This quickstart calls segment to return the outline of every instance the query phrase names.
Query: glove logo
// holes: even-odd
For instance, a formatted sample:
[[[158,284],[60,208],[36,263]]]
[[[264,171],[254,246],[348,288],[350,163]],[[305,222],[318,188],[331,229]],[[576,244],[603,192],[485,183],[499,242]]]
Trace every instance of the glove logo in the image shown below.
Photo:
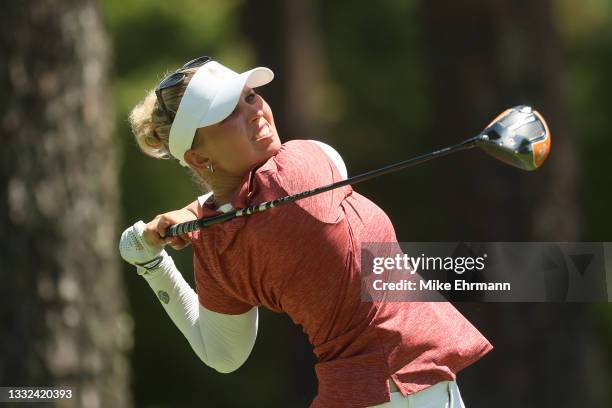
[[[161,290],[159,291],[158,292],[158,297],[161,302],[165,304],[168,304],[170,300],[170,298],[167,292]]]

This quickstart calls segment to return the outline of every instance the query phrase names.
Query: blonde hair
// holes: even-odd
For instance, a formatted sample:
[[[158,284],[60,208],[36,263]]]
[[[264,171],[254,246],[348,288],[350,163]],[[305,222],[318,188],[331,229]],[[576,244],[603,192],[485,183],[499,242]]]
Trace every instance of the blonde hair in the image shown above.
[[[172,120],[162,108],[157,99],[156,93],[152,89],[142,101],[133,108],[129,115],[129,121],[136,141],[142,152],[151,157],[162,159],[168,159],[172,157],[169,148],[169,136]],[[170,88],[164,89],[162,93],[163,98],[166,108],[176,113],[182,97],[186,90],[187,86],[197,69],[198,68],[191,68],[184,71],[185,77],[182,83]]]
[[[159,103],[156,94],[154,90],[151,90],[144,99],[133,108],[129,115],[129,121],[136,141],[142,152],[151,157],[162,159],[169,159],[173,157],[169,149],[169,136],[172,120],[162,108]],[[198,67],[184,70],[185,77],[181,83],[173,87],[162,90],[163,99],[167,109],[177,113],[181,99],[185,92],[188,84],[195,73]],[[212,190],[210,184],[197,172],[193,169],[189,168],[194,183],[204,192]]]

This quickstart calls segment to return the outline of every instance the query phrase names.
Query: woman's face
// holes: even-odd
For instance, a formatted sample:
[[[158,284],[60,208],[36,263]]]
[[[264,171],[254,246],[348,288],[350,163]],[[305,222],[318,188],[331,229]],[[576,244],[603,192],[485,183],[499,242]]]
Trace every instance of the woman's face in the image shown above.
[[[233,175],[240,176],[244,175],[253,167],[261,164],[277,153],[281,145],[275,126],[271,109],[262,97],[256,94],[251,88],[245,87],[234,111],[225,119],[217,124],[198,129],[196,133],[196,145],[192,148],[206,160],[205,165],[212,164],[215,170],[220,169]]]

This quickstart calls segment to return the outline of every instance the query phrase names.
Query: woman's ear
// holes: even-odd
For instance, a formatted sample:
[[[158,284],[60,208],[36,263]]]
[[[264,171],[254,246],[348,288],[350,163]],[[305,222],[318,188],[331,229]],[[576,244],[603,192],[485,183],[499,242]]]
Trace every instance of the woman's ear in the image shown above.
[[[195,149],[192,148],[185,152],[184,157],[185,162],[195,169],[204,170],[209,166],[211,162],[209,158],[203,155]]]

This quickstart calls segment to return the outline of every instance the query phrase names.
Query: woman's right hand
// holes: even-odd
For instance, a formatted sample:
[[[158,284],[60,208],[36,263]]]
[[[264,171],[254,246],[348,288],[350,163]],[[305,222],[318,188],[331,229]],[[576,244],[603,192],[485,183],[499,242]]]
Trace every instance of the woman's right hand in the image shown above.
[[[195,214],[187,208],[173,211],[158,215],[144,226],[143,237],[148,244],[152,246],[161,248],[167,244],[171,246],[174,250],[179,250],[184,248],[190,244],[190,237],[188,233],[177,237],[171,237],[165,238],[167,228],[172,225],[194,220],[197,218]]]

